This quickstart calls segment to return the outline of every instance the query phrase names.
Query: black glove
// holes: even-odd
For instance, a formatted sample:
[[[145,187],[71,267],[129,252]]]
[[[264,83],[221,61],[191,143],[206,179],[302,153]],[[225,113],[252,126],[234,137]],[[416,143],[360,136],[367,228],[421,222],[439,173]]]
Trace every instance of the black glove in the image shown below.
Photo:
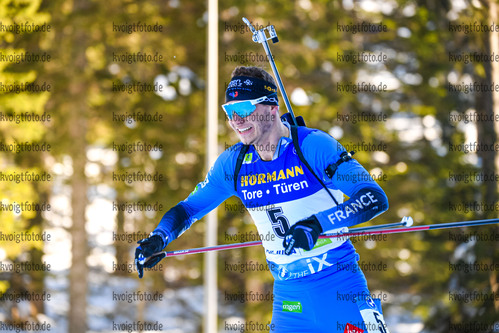
[[[305,250],[311,250],[315,245],[319,236],[323,231],[321,226],[314,214],[310,217],[300,221],[295,224],[288,230],[284,236],[283,245],[285,249],[285,254],[289,256],[294,248],[302,248]]]
[[[138,272],[139,279],[143,277],[143,268],[150,268],[154,266],[166,256],[165,252],[154,255],[154,254],[161,251],[165,247],[162,237],[158,235],[153,235],[136,243],[141,244],[136,248],[135,255],[135,266]]]

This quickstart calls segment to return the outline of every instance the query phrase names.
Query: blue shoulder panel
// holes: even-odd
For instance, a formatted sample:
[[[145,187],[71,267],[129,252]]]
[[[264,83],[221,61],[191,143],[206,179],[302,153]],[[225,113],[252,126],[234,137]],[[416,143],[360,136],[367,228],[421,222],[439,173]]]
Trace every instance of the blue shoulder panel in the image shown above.
[[[340,190],[350,198],[344,203],[318,214],[317,217],[324,231],[341,227],[354,225],[365,222],[380,214],[388,209],[388,200],[384,192],[381,188],[372,178],[366,169],[354,159],[352,159],[339,165],[332,179],[326,176],[325,170],[329,164],[337,162],[340,158],[340,154],[346,151],[340,143],[328,134],[318,130],[300,129],[299,135],[304,138],[301,146],[303,154],[318,176],[323,179],[324,183],[329,187]]]
[[[165,238],[165,245],[178,237],[194,223],[219,205],[229,197],[236,194],[233,185],[234,170],[237,156],[243,144],[239,143],[224,151],[217,159],[204,180],[197,185],[192,193],[183,201],[182,201],[165,213],[156,229],[152,232],[161,235]]]

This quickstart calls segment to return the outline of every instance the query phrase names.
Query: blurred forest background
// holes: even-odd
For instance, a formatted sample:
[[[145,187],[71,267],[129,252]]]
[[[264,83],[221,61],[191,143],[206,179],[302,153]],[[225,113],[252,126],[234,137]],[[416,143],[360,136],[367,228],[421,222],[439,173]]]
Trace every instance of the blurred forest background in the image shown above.
[[[28,172],[52,174],[51,182],[26,182],[0,181],[0,231],[5,235],[26,231],[51,234],[50,242],[17,242],[0,238],[0,260],[3,264],[27,262],[52,264],[50,271],[0,271],[0,321],[13,324],[28,320],[53,323],[53,332],[112,331],[112,322],[159,321],[167,332],[201,332],[203,256],[195,255],[164,260],[162,269],[138,279],[135,272],[117,269],[112,265],[132,264],[137,235],[151,232],[167,209],[184,199],[205,176],[205,150],[207,2],[194,0],[103,1],[91,0],[4,0],[0,2],[0,22],[5,25],[26,22],[51,25],[51,32],[15,34],[0,28],[0,54],[7,55],[29,52],[51,55],[50,62],[21,62],[0,60],[0,83],[26,82],[52,85],[49,93],[0,92],[0,113],[7,116],[26,112],[51,115],[51,121],[18,123],[1,118],[0,142],[7,145],[21,142],[51,144],[50,152],[22,152],[0,151],[0,171],[6,174]],[[271,70],[261,45],[255,44],[241,19],[244,15],[259,27],[274,24],[281,42],[270,46],[295,112],[304,117],[308,125],[328,132],[346,146],[360,143],[387,144],[385,151],[358,151],[354,157],[374,175],[384,175],[378,182],[389,197],[390,209],[372,223],[395,222],[410,214],[418,225],[499,217],[497,209],[454,209],[468,203],[498,204],[498,181],[466,181],[453,175],[499,174],[498,150],[459,152],[453,146],[475,142],[497,144],[498,121],[466,121],[465,116],[499,115],[499,93],[455,91],[454,86],[472,83],[499,84],[498,61],[453,61],[451,55],[499,52],[498,33],[453,31],[452,26],[473,23],[499,25],[497,0],[346,0],[246,1],[219,0],[219,100],[221,105],[231,71],[237,65],[256,65]],[[388,236],[384,241],[355,241],[362,262],[386,264],[387,270],[365,270],[371,292],[387,295],[383,308],[391,332],[471,332],[499,332],[498,270],[452,270],[451,264],[475,263],[492,264],[499,260],[499,243],[481,237],[498,235],[497,225],[468,229],[455,229]],[[266,263],[262,247],[220,252],[218,259],[220,332],[229,320],[268,322],[271,317],[271,302],[241,302],[228,300],[226,294],[250,291],[270,294],[273,281],[269,271],[233,272],[226,265],[249,262]],[[238,198],[231,198],[219,208],[219,243],[227,243],[225,235],[256,230]],[[171,250],[203,246],[205,222],[200,221],[167,248]],[[123,302],[112,299],[115,291],[163,292],[164,302]],[[340,92],[337,85],[352,82],[385,83],[388,90],[380,93]],[[113,92],[113,85],[133,83],[164,84],[164,93]],[[163,144],[162,152],[127,152],[113,150],[113,144],[139,142]],[[138,22],[162,25],[163,32],[126,33],[114,30],[113,25]],[[161,182],[117,182],[113,175],[139,171],[164,176]],[[341,31],[337,26],[363,22],[386,25],[387,33],[357,33]],[[161,63],[126,63],[112,55],[141,52],[163,55]],[[387,55],[386,62],[342,62],[340,55],[362,52]],[[219,152],[237,141],[219,110]],[[10,301],[4,295],[46,291],[52,295],[50,301]],[[12,212],[6,206],[25,201],[50,204],[50,210]],[[124,121],[116,116],[137,112],[163,115],[162,122]],[[119,210],[117,205],[135,202],[163,205],[161,210],[148,212]],[[344,117],[362,114],[386,117],[384,121],[353,121]],[[453,299],[450,295],[479,293],[488,297],[468,301]],[[118,240],[112,235],[131,235],[134,240]],[[481,238],[468,237],[476,231]]]

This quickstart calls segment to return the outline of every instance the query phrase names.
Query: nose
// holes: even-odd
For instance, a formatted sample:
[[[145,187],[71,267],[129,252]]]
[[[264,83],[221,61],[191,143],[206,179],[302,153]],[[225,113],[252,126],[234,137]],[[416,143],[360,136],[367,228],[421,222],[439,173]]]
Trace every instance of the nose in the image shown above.
[[[245,118],[240,117],[240,116],[235,113],[234,112],[232,119],[233,122],[236,123],[244,123],[245,119]]]

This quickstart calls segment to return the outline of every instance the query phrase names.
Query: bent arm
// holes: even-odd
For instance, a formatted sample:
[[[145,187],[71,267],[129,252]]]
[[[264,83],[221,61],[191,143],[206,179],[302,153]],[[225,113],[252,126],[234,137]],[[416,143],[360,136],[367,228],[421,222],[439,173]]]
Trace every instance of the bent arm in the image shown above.
[[[325,175],[325,170],[327,166],[338,161],[341,153],[345,151],[342,145],[329,135],[323,132],[318,131],[310,134],[303,141],[303,146],[304,155],[307,160],[315,161],[314,169],[320,177],[324,179],[327,186],[341,191],[349,197],[348,201],[316,214],[316,216],[324,231],[343,227],[347,227],[366,222],[386,211],[389,206],[387,196],[381,188],[372,178],[365,168],[354,159],[341,163],[331,179]]]

